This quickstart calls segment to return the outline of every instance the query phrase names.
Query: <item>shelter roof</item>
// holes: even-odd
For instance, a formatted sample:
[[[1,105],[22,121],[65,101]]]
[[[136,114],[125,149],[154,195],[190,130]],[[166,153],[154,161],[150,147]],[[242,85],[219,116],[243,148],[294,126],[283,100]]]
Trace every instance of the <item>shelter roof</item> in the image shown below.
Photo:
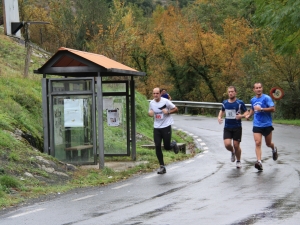
[[[34,71],[35,73],[40,74],[48,74],[65,76],[80,77],[98,76],[99,71],[101,76],[143,76],[147,74],[134,69],[100,54],[91,53],[63,47],[61,47],[42,67]]]

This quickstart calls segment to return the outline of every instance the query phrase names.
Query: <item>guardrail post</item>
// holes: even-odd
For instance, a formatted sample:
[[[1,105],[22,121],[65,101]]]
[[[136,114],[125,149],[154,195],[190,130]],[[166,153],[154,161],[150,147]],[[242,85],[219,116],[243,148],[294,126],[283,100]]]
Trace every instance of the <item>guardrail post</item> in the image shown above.
[[[186,106],[185,109],[185,114],[188,114],[188,110]]]
[[[218,116],[220,111],[221,110],[216,110],[216,116]]]

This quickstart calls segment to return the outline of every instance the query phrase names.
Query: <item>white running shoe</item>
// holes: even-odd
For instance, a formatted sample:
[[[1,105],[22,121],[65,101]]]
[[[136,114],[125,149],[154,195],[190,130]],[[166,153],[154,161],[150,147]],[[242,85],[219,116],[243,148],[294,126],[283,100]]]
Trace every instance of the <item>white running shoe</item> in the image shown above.
[[[242,166],[240,161],[237,161],[236,163],[236,167],[239,168],[243,167]]]

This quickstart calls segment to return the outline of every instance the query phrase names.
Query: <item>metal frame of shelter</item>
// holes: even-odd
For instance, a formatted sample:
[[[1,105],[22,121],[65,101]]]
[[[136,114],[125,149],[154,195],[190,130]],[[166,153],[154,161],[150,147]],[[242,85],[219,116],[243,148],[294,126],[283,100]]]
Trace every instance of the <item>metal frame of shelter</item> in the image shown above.
[[[42,85],[43,127],[44,125],[44,153],[50,154],[55,157],[55,153],[57,146],[54,142],[57,122],[61,124],[59,132],[61,132],[61,127],[63,127],[64,133],[64,140],[68,140],[62,143],[66,154],[75,152],[82,157],[92,154],[93,161],[77,161],[76,164],[97,164],[98,153],[99,155],[99,169],[104,168],[104,142],[103,101],[105,96],[123,96],[125,100],[125,122],[127,150],[125,155],[130,155],[130,146],[131,148],[131,159],[136,160],[136,147],[135,94],[135,87],[134,76],[145,76],[146,73],[138,71],[106,57],[101,55],[62,47],[41,67],[33,72],[37,74],[43,74]],[[76,108],[75,104],[79,104],[78,109],[84,109],[82,114],[89,115],[87,122],[83,122],[79,119],[78,127],[88,126],[78,131],[74,131],[71,121],[67,121],[67,115],[71,115],[77,110],[66,110],[68,104]],[[70,145],[70,132],[76,133],[78,137],[72,139],[83,139],[83,138],[89,130],[88,140],[84,137],[84,144],[80,143],[75,147]],[[120,84],[124,86],[124,90],[120,92],[114,91],[113,89],[104,93],[102,87],[106,84]],[[123,80],[111,81],[107,80],[103,81],[103,77],[111,77],[114,76],[131,77],[127,80]],[[57,115],[64,114],[63,121],[58,121]],[[63,108],[53,108],[60,106],[55,104],[59,101]],[[47,75],[56,75],[55,78],[47,78]],[[73,88],[76,84],[79,88],[77,89]],[[60,79],[56,76],[64,76]],[[54,85],[60,85],[58,88]],[[89,107],[85,106],[89,103]]]

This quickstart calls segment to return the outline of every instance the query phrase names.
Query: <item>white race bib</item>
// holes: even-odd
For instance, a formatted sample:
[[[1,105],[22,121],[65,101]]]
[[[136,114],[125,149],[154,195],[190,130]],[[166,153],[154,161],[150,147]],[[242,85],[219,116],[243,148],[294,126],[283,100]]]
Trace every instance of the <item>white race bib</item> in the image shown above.
[[[236,110],[234,109],[225,109],[225,114],[226,114],[225,118],[228,119],[236,119]]]

